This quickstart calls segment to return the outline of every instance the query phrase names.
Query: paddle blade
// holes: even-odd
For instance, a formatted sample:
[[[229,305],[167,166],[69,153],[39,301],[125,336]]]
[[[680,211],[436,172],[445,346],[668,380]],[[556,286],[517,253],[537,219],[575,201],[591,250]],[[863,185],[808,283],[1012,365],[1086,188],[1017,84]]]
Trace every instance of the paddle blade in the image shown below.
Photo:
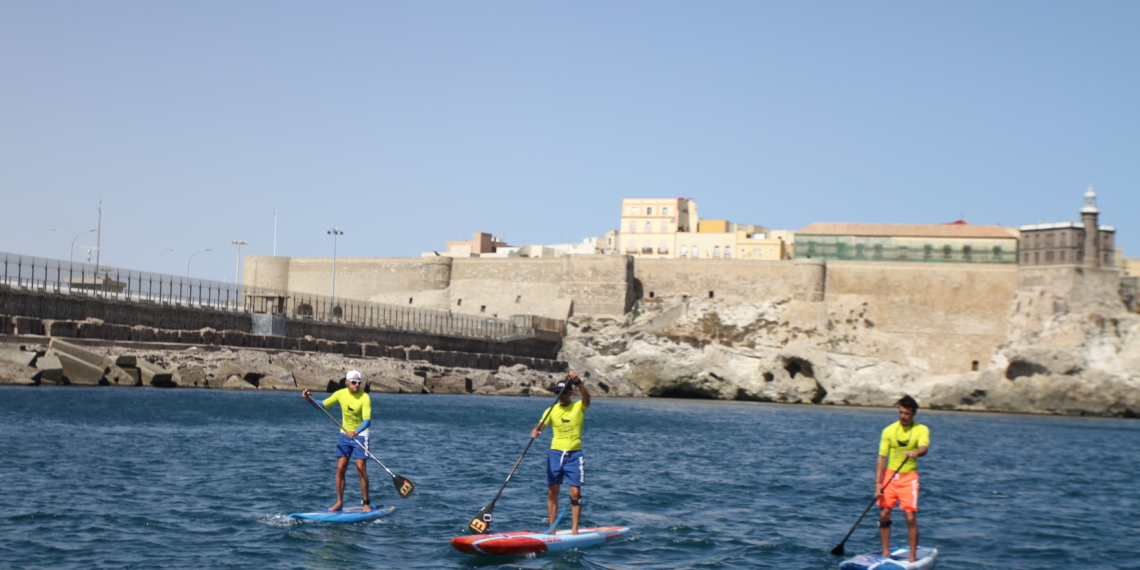
[[[844,545],[845,544],[841,543],[830,551],[830,554],[837,556],[842,556],[845,554]]]
[[[393,481],[394,485],[399,495],[406,500],[415,490],[415,484],[411,481],[399,475],[393,475]]]
[[[492,512],[494,505],[494,501],[485,507],[469,522],[468,531],[474,534],[485,534],[491,525],[493,518]]]

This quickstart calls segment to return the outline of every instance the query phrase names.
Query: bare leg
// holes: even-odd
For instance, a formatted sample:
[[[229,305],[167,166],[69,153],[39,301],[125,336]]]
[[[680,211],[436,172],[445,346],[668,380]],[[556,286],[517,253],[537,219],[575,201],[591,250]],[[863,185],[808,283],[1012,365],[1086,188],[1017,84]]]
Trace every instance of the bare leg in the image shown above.
[[[904,511],[908,529],[907,528],[910,551],[909,562],[916,562],[916,553],[919,537],[919,528],[917,522],[917,517],[915,512],[908,512]]]
[[[348,457],[337,457],[336,488],[337,499],[336,504],[328,509],[334,511],[343,510],[343,497],[345,486],[345,477],[348,464]]]
[[[560,485],[549,485],[547,504],[549,520],[552,526],[557,518],[558,503],[558,499],[560,491]]]
[[[366,468],[368,467],[364,459],[356,459],[356,465],[358,474],[360,481],[361,495],[363,500],[367,501],[369,498],[369,480]],[[371,507],[365,504],[361,509],[365,512],[371,512]]]
[[[883,552],[882,556],[889,557],[890,555],[890,538],[891,530],[889,526],[884,527],[880,524],[880,533]],[[885,523],[890,521],[892,509],[883,507],[880,512],[880,523]]]
[[[581,505],[571,505],[572,517],[572,535],[579,535],[579,522],[581,510]],[[570,486],[570,495],[572,500],[576,501],[580,501],[581,495],[581,486]]]

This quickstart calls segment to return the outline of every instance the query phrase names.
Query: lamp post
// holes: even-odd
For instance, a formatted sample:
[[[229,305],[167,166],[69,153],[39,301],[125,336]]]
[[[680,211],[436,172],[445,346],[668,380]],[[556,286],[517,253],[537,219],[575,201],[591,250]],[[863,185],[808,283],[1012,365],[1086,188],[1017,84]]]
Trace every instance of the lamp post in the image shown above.
[[[337,236],[342,235],[344,232],[335,227],[326,233],[334,237],[334,245],[332,271],[332,306],[330,306],[330,316],[335,316],[335,291],[336,269],[336,254]]]
[[[248,245],[248,241],[236,240],[231,240],[230,243],[237,246],[237,256],[235,266],[235,285],[240,284],[240,263],[241,259],[240,254],[240,250],[242,245]]]
[[[200,253],[212,251],[212,249],[203,249],[195,252],[189,256],[187,263],[187,275],[188,281],[190,278],[190,264],[194,256]],[[185,256],[186,254],[180,250],[172,248],[167,248],[168,251],[176,252],[181,254]]]
[[[53,228],[48,228],[52,231],[55,231],[63,234],[68,237],[71,241],[71,248],[69,252],[69,264],[73,262],[73,252],[75,248],[75,241],[81,236],[90,233],[98,231],[97,229],[94,229],[78,233],[73,239],[70,234],[61,230]]]

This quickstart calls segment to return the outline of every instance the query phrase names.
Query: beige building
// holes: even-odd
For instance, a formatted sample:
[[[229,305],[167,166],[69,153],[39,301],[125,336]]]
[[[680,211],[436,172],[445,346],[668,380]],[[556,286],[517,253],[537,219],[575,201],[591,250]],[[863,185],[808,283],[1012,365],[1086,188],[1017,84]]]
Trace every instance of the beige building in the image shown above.
[[[1082,221],[1078,223],[1070,222],[1033,224],[1020,226],[1020,266],[1059,265],[1079,265],[1090,268],[1115,266],[1114,226],[1097,224],[1099,209],[1095,203],[1096,195],[1091,186],[1084,196],[1085,204],[1080,210]]]
[[[1015,232],[999,226],[974,226],[962,223],[922,225],[910,224],[820,223],[816,222],[796,232],[795,258],[846,261],[878,261],[924,263],[984,263],[1017,264],[1018,241]]]
[[[425,252],[422,256],[443,255],[454,257],[478,257],[496,253],[497,249],[509,247],[501,238],[494,237],[490,234],[482,232],[474,232],[471,240],[453,241],[447,241],[445,253],[441,254],[437,252]]]
[[[736,231],[735,255],[736,259],[790,259],[790,250],[782,237],[774,237],[770,232],[760,233],[751,233],[744,231]]]
[[[696,201],[684,198],[671,199],[623,199],[622,204],[621,220],[619,228],[619,246],[615,253],[652,258],[676,258],[676,236],[683,233],[695,233],[698,218]]]

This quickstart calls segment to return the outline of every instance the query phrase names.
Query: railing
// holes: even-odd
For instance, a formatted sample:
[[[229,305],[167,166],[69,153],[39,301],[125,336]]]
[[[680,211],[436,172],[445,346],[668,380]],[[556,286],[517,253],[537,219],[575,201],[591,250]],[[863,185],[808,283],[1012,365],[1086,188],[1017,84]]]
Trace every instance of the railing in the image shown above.
[[[502,341],[531,338],[540,330],[564,333],[565,321],[528,315],[517,316],[511,319],[490,318],[473,315],[309,294],[101,266],[98,275],[90,264],[24,256],[0,252],[0,284],[13,288],[63,295],[81,295],[125,302],[161,304],[242,313],[268,313],[290,318],[393,330]]]

